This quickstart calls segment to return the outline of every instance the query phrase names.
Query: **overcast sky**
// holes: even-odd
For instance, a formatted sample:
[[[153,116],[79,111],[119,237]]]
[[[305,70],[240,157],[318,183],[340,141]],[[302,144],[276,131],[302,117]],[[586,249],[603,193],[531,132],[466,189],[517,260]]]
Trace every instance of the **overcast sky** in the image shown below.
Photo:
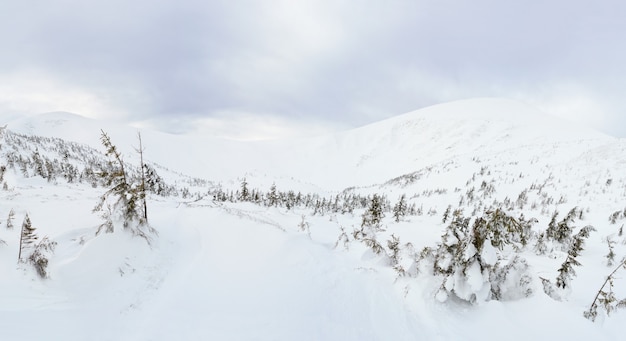
[[[437,103],[473,97],[504,97],[522,100],[549,112],[588,124],[615,136],[626,137],[626,0],[537,0],[517,1],[487,0],[329,0],[266,0],[252,1],[230,0],[0,0],[0,116],[10,116],[61,110],[92,117],[127,121],[175,133],[198,132],[243,139],[275,137],[323,132],[354,127]]]

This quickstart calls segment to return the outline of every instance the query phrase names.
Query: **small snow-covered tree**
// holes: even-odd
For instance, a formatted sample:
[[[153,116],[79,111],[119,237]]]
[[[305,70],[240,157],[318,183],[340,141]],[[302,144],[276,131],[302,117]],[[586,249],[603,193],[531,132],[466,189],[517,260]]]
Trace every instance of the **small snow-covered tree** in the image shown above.
[[[301,221],[298,225],[300,231],[306,233],[309,238],[311,238],[310,225],[306,220],[304,215],[301,216]]]
[[[275,183],[274,182],[270,188],[270,192],[269,192],[267,197],[268,201],[268,206],[277,206],[278,204],[279,199]]]
[[[391,239],[387,240],[388,255],[391,265],[398,275],[399,276],[404,276],[407,274],[407,270],[406,270],[401,262],[403,257],[403,251],[401,247],[400,240],[395,234],[391,234]],[[412,249],[412,245],[410,245],[411,251]]]
[[[535,253],[538,255],[545,255],[548,251],[548,247],[545,235],[545,232],[543,232],[538,234],[536,242],[534,248]]]
[[[397,203],[394,205],[393,210],[393,216],[396,222],[400,221],[402,217],[406,216],[408,207],[407,206],[406,199],[406,195],[402,194]]]
[[[343,244],[344,249],[347,250],[349,249],[349,244],[350,242],[349,237],[344,227],[340,225],[340,234],[334,246],[335,249],[339,247],[340,244]]]
[[[450,217],[451,212],[452,208],[451,205],[448,205],[445,211],[442,219],[442,223],[446,223]]]
[[[626,298],[618,299],[614,291],[614,282],[616,273],[621,269],[626,269],[626,259],[623,259],[620,263],[606,278],[604,282],[598,291],[588,310],[583,313],[584,317],[592,321],[595,321],[598,315],[598,309],[602,309],[609,316],[614,311],[621,308],[626,308]]]
[[[49,274],[47,270],[49,262],[49,260],[53,253],[57,243],[55,241],[51,241],[47,236],[41,239],[35,246],[33,251],[28,258],[30,262],[35,268],[38,274],[42,278],[47,278]]]
[[[556,223],[556,219],[558,215],[558,211],[554,213],[548,227],[546,231],[546,236],[549,240],[553,240],[567,247],[570,243],[572,236],[573,231],[575,227],[572,225],[577,217],[579,216],[581,211],[579,211],[577,207],[573,207],[567,214],[562,221]]]
[[[607,244],[609,251],[605,257],[607,260],[607,266],[611,267],[612,266],[614,265],[615,257],[616,255],[614,250],[616,242],[613,240],[611,236],[607,236],[604,240]]]
[[[612,224],[616,224],[619,219],[624,219],[626,216],[626,209],[622,210],[624,211],[620,210],[616,211],[609,216],[609,222]]]
[[[547,238],[551,240],[555,240],[556,238],[557,221],[556,221],[558,217],[558,213],[556,210],[552,215],[551,219],[545,232]]]
[[[163,179],[159,176],[154,168],[144,162],[143,166],[145,177],[145,183],[146,191],[149,191],[158,195],[169,194],[165,193],[166,187]]]
[[[9,229],[13,229],[14,227],[13,221],[14,219],[15,213],[13,209],[12,208],[9,212],[6,223],[6,228]]]
[[[41,278],[47,278],[48,274],[47,269],[50,257],[54,251],[57,242],[52,241],[45,235],[40,241],[35,232],[37,230],[32,225],[29,215],[26,213],[22,226],[20,241],[20,245],[18,257],[18,263],[31,263]]]
[[[248,188],[248,184],[245,177],[242,181],[241,184],[241,188],[239,196],[239,200],[242,201],[248,201],[250,197],[250,194]]]
[[[381,222],[384,217],[383,208],[383,203],[382,199],[378,194],[374,194],[371,199],[368,207],[362,216],[362,228],[369,228],[376,232],[381,230]]]
[[[590,232],[596,230],[591,226],[587,226],[583,228],[574,236],[568,251],[566,259],[562,264],[558,271],[558,275],[556,281],[556,287],[563,289],[569,287],[572,279],[576,274],[573,266],[580,266],[581,264],[577,259],[577,258],[584,248],[584,240],[589,237]]]
[[[44,160],[41,157],[38,150],[36,148],[31,157],[32,163],[33,161],[35,171],[35,175],[37,175],[45,179],[46,178],[48,177],[47,170],[45,166]]]
[[[101,172],[100,176],[105,184],[109,188],[100,198],[93,210],[95,212],[100,212],[104,220],[97,232],[98,233],[104,229],[108,234],[114,232],[115,221],[121,221],[124,228],[141,237],[149,241],[151,235],[157,232],[149,226],[146,217],[146,211],[142,205],[142,195],[145,199],[145,193],[141,185],[134,184],[131,180],[126,170],[121,154],[105,132],[101,130],[101,141],[106,150],[106,155],[110,158],[106,169]]]
[[[528,243],[532,236],[532,225],[538,221],[535,219],[526,220],[522,214],[518,219],[517,219],[509,215],[502,209],[497,209],[492,211],[488,211],[484,219],[484,223],[479,226],[484,226],[484,231],[487,236],[495,247],[502,249],[505,244],[511,244],[516,247],[519,248],[525,247]]]
[[[397,264],[399,260],[400,248],[400,241],[398,237],[394,234],[391,234],[391,239],[387,241],[387,248],[389,249],[390,253],[390,258],[393,264],[393,265]]]
[[[23,262],[23,256],[25,256],[29,250],[37,241],[39,237],[35,233],[36,229],[32,225],[28,212],[23,221],[21,230],[19,250],[18,258],[18,262]]]

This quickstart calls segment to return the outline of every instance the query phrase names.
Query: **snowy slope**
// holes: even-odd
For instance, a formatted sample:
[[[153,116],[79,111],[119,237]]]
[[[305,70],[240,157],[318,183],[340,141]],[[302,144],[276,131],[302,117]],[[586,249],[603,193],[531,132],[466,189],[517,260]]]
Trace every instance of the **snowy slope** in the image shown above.
[[[559,250],[541,258],[529,250],[524,252],[533,273],[533,294],[526,299],[484,302],[474,305],[458,301],[439,302],[434,298],[440,283],[428,276],[398,277],[385,260],[356,240],[345,247],[336,243],[343,227],[349,234],[361,225],[362,208],[350,213],[331,212],[313,215],[309,208],[266,207],[247,202],[217,202],[206,196],[195,198],[149,196],[150,223],[160,232],[151,245],[122,231],[94,236],[101,219],[90,212],[104,188],[58,179],[50,182],[31,174],[25,178],[19,169],[9,169],[3,177],[8,187],[0,192],[0,248],[0,325],[3,340],[168,340],[172,339],[287,340],[352,340],[619,339],[626,314],[622,310],[593,323],[581,317],[611,268],[605,266],[606,236],[613,236],[618,260],[626,254],[618,229],[626,222],[626,216],[611,224],[608,215],[626,209],[626,142],[559,120],[518,102],[496,99],[477,99],[434,106],[346,132],[314,138],[283,141],[240,142],[142,131],[147,159],[172,171],[162,173],[174,184],[186,180],[179,173],[214,181],[226,188],[238,188],[244,175],[252,187],[267,191],[274,181],[280,190],[315,192],[323,196],[341,191],[365,195],[384,194],[392,205],[402,193],[423,212],[396,222],[388,211],[377,239],[385,245],[392,234],[419,249],[437,244],[446,225],[441,220],[447,206],[460,207],[465,214],[478,216],[496,202],[511,201],[510,214],[537,218],[536,231],[544,230],[552,214],[579,206],[586,216],[576,226],[592,225],[597,229],[590,237],[571,289],[560,303],[542,293],[539,277],[554,279],[565,254]],[[51,113],[8,123],[11,131],[73,140],[99,149],[99,129],[106,130],[130,162],[135,162],[136,130],[65,113]],[[20,227],[26,212],[41,235],[47,235],[58,243],[50,264],[50,278],[42,281],[27,265],[16,265]],[[9,210],[15,210],[14,229],[5,228]],[[616,281],[616,295],[626,296],[624,281]],[[2,140],[0,165],[11,150]],[[38,151],[52,158],[60,157],[52,148]],[[27,157],[37,148],[24,142]]]
[[[585,142],[582,148],[589,149],[616,140],[598,132],[563,121],[517,101],[490,98],[453,102],[422,109],[356,129],[327,136],[312,138],[270,141],[242,142],[194,136],[179,136],[150,131],[142,131],[147,158],[170,169],[184,170],[188,175],[226,182],[246,176],[258,178],[268,188],[272,181],[263,178],[280,179],[291,187],[298,185],[291,178],[304,183],[313,184],[327,190],[340,190],[347,187],[369,185],[411,172],[448,159],[469,155],[473,157],[507,151],[512,148],[541,147]],[[53,136],[83,143],[99,148],[100,128],[109,132],[114,142],[130,157],[134,156],[132,146],[136,146],[136,130],[87,119],[68,113],[49,113],[9,123],[10,129],[19,132],[44,136]]]

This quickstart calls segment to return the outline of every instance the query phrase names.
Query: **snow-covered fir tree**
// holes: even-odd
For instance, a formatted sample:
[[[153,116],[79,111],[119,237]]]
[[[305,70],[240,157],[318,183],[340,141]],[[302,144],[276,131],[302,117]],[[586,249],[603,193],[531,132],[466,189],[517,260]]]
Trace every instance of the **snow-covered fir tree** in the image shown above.
[[[9,230],[14,228],[14,224],[13,222],[15,215],[15,213],[13,209],[11,209],[8,214],[8,216],[6,222],[6,228],[9,229]]]
[[[248,187],[248,183],[245,177],[241,182],[239,197],[238,199],[241,201],[247,201],[250,199],[250,195]]]
[[[103,221],[97,232],[98,233],[103,230],[108,233],[114,232],[115,225],[118,221],[122,223],[123,228],[129,230],[135,235],[142,237],[149,241],[151,235],[157,233],[148,224],[142,204],[142,196],[145,196],[141,185],[133,182],[127,170],[121,154],[105,132],[101,130],[101,141],[106,150],[106,154],[109,158],[108,167],[101,172],[100,176],[104,183],[109,189],[100,197],[98,202],[92,211],[101,213]]]
[[[57,244],[56,242],[51,240],[46,236],[45,236],[36,244],[33,251],[28,258],[30,262],[34,267],[38,274],[42,278],[47,278],[49,274],[48,273],[48,268],[49,260],[52,255]]]
[[[28,258],[29,252],[36,243],[38,241],[38,237],[35,232],[36,228],[32,226],[32,222],[27,212],[23,221],[21,229],[20,241],[18,259],[19,262],[23,262]]]
[[[270,190],[267,196],[268,204],[268,206],[276,206],[278,205],[279,197],[277,193],[277,191],[275,183],[273,183],[270,188]]]
[[[19,249],[18,260],[19,263],[27,263],[33,266],[41,278],[47,278],[48,274],[47,269],[50,257],[54,251],[56,243],[45,236],[40,239],[36,233],[36,229],[32,224],[31,219],[27,213],[22,224]]]
[[[378,194],[374,194],[371,199],[368,207],[362,216],[362,220],[361,227],[366,228],[373,229],[373,231],[378,231],[382,229],[381,223],[384,217],[383,206],[383,199]]]
[[[434,274],[442,277],[442,284],[436,296],[438,300],[445,301],[451,296],[473,303],[490,300],[517,299],[531,294],[529,269],[525,260],[518,253],[520,248],[515,245],[525,239],[526,227],[533,222],[514,218],[498,209],[486,212],[484,216],[474,219],[463,217],[459,210],[455,210],[451,221],[442,237],[442,241],[436,249],[428,249],[430,254],[426,259],[432,259]]]
[[[565,260],[562,264],[558,271],[558,275],[556,281],[556,287],[563,289],[570,286],[571,281],[576,274],[573,266],[581,266],[581,263],[577,259],[584,248],[585,241],[589,236],[591,231],[596,231],[592,226],[585,226],[573,237]]]
[[[405,194],[402,194],[397,203],[394,205],[393,210],[393,216],[396,222],[399,222],[403,217],[407,215],[407,211],[408,209],[407,205],[406,196]]]
[[[573,231],[575,227],[572,225],[577,217],[579,217],[582,211],[579,211],[577,207],[573,207],[568,213],[563,219],[563,220],[557,223],[556,219],[558,215],[558,211],[554,213],[548,227],[546,231],[546,236],[549,240],[553,240],[562,245],[566,248],[569,246],[572,236]]]

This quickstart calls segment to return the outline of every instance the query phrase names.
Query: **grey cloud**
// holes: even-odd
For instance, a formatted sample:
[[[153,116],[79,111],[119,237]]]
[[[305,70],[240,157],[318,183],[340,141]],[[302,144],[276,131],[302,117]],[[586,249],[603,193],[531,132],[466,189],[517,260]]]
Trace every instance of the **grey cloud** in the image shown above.
[[[542,1],[508,2],[491,0],[393,1],[386,2],[332,1],[154,1],[46,1],[26,0],[0,4],[0,38],[4,46],[0,59],[0,74],[34,69],[72,86],[83,88],[112,105],[131,113],[131,120],[163,119],[167,121],[210,117],[230,110],[264,115],[268,113],[290,119],[310,119],[347,125],[358,125],[439,102],[474,96],[495,96],[516,97],[539,103],[545,99],[568,98],[558,90],[562,84],[573,84],[585,89],[584,94],[603,105],[611,122],[620,122],[625,108],[620,97],[626,88],[626,53],[621,44],[626,28],[623,21],[626,5],[616,0],[592,4],[586,1]],[[626,137],[626,127],[619,130],[613,123],[611,132]]]

